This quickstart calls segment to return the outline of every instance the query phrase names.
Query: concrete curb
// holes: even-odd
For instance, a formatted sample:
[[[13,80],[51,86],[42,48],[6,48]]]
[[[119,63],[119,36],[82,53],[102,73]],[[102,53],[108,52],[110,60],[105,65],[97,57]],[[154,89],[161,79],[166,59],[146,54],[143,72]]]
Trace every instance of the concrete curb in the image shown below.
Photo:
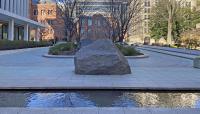
[[[58,58],[56,59],[60,58],[64,58],[73,59],[74,58],[73,54],[72,56],[62,55],[53,55],[46,54],[42,55],[43,57],[50,58]],[[148,55],[140,55],[138,56],[124,56],[128,59],[140,59],[147,58],[150,56]]]
[[[155,52],[159,53],[173,56],[187,59],[192,60],[194,60],[194,58],[190,57],[183,56],[175,54],[164,52],[158,51],[157,52],[155,48],[154,50],[143,48],[144,47],[140,47],[137,49],[147,50],[148,51]],[[163,51],[164,51],[164,50],[163,49]]]
[[[20,53],[28,51],[30,51],[43,48],[49,48],[47,47],[36,47],[34,48],[27,48],[21,49],[7,50],[0,50],[0,56],[3,55],[7,55],[11,54]]]
[[[172,50],[165,49],[161,49],[162,47],[159,48],[159,46],[157,47],[149,46],[145,46],[142,48],[148,48],[155,49],[163,51],[175,52],[176,53],[185,54],[197,56],[200,54],[196,54],[188,52],[184,52]],[[188,51],[189,51],[189,49],[185,49]]]
[[[68,58],[73,59],[74,57],[74,55],[69,56],[63,55],[53,55],[46,54],[42,55],[43,57],[50,58],[58,58],[56,59],[61,58]]]

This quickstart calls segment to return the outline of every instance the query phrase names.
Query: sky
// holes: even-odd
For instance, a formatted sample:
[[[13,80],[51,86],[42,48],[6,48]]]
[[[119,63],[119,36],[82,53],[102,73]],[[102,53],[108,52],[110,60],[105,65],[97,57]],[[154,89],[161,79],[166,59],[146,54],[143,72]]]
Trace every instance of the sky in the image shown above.
[[[49,2],[55,2],[55,0],[33,0],[31,1],[35,4],[39,2],[37,1],[41,1],[42,3]]]

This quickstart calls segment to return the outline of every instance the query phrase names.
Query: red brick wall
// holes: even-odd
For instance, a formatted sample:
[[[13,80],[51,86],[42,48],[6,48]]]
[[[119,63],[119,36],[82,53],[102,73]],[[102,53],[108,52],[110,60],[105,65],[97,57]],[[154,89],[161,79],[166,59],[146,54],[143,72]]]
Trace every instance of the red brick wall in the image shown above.
[[[43,40],[49,40],[57,38],[58,39],[63,39],[64,37],[64,23],[61,17],[58,12],[57,6],[56,4],[52,4],[49,3],[45,4],[41,4],[33,5],[32,3],[31,14],[30,12],[31,16],[31,20],[32,19],[41,23],[47,26],[48,27],[42,30],[41,31],[41,36]],[[37,10],[38,14],[36,15],[34,15],[34,11]],[[48,24],[49,21],[53,22],[51,23],[53,24]]]
[[[81,31],[84,29],[84,32],[81,32],[81,38],[82,39],[89,38],[95,40],[95,39],[99,39],[110,38],[110,29],[111,31],[109,21],[107,17],[103,17],[102,15],[95,15],[91,17],[87,16],[82,16],[80,20],[81,25],[80,23],[81,27],[82,25],[81,29],[82,29]],[[93,21],[89,23],[92,25],[89,25],[88,20],[89,20]]]

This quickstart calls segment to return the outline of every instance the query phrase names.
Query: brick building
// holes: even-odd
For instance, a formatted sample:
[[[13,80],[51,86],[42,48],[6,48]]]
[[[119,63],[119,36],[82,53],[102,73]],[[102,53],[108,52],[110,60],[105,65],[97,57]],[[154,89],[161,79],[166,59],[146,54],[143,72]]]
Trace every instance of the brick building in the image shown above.
[[[109,1],[111,0],[91,0],[93,1],[87,0],[89,1],[80,2],[78,3],[77,8],[76,14],[77,16],[81,15],[80,18],[79,24],[81,27],[80,31],[81,35],[81,39],[89,38],[94,40],[96,39],[107,38],[111,38],[112,33],[113,35],[111,28],[111,18],[110,14],[113,13],[113,10],[120,13],[124,14],[122,18],[125,18],[126,10],[127,9],[126,2],[123,0],[117,0],[114,2]],[[79,13],[79,9],[80,9],[82,13]],[[116,32],[115,34],[117,34]]]
[[[64,23],[60,15],[59,14],[57,4],[56,6],[55,2],[48,0],[43,0],[39,1],[35,0],[36,1],[32,3],[31,13],[31,17],[32,19],[45,25],[46,25],[46,28],[41,30],[41,34],[42,40],[51,40],[56,39],[61,40],[65,38],[64,31]]]
[[[81,39],[85,39],[88,38],[94,40],[96,39],[111,38],[110,33],[111,32],[109,20],[107,18],[100,14],[96,14],[92,16],[81,16],[80,19],[80,24],[79,24],[81,27],[80,31],[81,37]]]

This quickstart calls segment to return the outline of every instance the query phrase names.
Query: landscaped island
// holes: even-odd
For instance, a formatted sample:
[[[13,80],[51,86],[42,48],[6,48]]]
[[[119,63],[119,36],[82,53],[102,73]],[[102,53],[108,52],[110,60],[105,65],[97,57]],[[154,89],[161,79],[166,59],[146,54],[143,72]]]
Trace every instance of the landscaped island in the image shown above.
[[[78,48],[77,44],[75,44],[71,42],[68,42],[64,43],[58,44],[54,46],[49,49],[49,54],[52,55],[74,55],[78,49]],[[136,56],[145,55],[134,48],[135,47],[129,46],[125,46],[118,44],[116,44],[116,47],[122,52],[124,56]]]

